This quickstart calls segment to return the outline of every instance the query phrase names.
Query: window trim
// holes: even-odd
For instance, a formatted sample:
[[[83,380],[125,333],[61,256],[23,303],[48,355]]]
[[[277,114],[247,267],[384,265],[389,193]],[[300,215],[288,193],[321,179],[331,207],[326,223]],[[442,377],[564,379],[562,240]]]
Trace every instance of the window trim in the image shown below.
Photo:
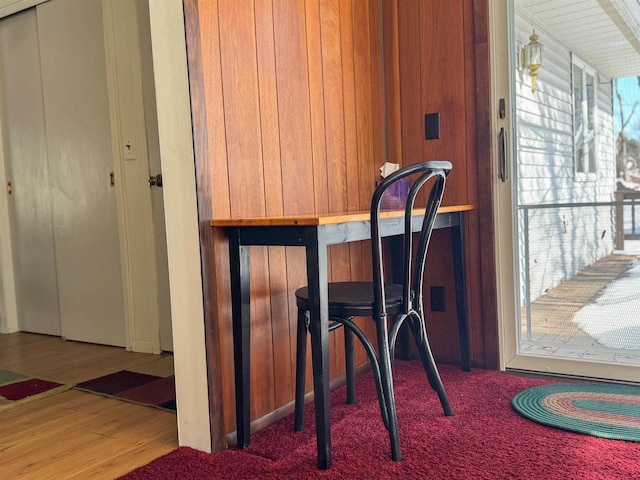
[[[572,51],[571,56],[571,83],[572,111],[573,149],[574,173],[574,181],[586,182],[597,180],[598,168],[598,102],[598,74],[596,70],[578,57]],[[594,171],[578,171],[579,160],[578,157],[578,150],[579,144],[576,133],[576,105],[575,90],[574,67],[579,67],[582,71],[582,85],[583,95],[586,100],[587,96],[586,93],[587,85],[586,78],[590,75],[593,79],[594,90],[593,107],[593,121],[594,159],[593,161]],[[583,122],[588,126],[588,109],[583,110]],[[583,135],[582,144],[587,145]],[[584,108],[581,104],[580,108]],[[589,165],[592,162],[588,161]]]

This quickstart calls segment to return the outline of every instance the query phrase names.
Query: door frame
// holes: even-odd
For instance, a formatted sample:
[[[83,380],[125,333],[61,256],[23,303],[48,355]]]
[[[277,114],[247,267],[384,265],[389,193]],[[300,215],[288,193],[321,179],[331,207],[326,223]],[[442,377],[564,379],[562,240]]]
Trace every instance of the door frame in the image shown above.
[[[515,322],[513,318],[517,300],[515,267],[512,253],[514,249],[513,202],[511,181],[501,182],[497,170],[492,179],[494,195],[493,214],[495,221],[495,244],[497,304],[499,357],[500,370],[506,370],[507,359],[515,357],[515,346],[509,340],[515,333]],[[507,149],[507,165],[511,162],[515,151],[511,128],[513,111],[510,75],[511,64],[509,43],[511,39],[509,20],[511,15],[510,0],[491,0],[489,4],[491,63],[491,101],[493,114],[491,118],[491,129],[494,155],[493,162],[497,166],[499,147],[498,142],[500,130],[504,128],[507,133],[507,144],[512,147]],[[503,119],[499,115],[501,98],[506,102]],[[511,171],[507,177],[511,178]]]
[[[4,152],[3,118],[0,114],[0,232],[4,232],[4,236],[0,233],[0,292],[3,296],[4,304],[4,312],[0,311],[0,334],[19,331],[18,314],[18,306],[14,262],[14,251],[11,230],[11,216],[8,198],[8,181]],[[3,100],[0,95],[0,113],[3,109]]]
[[[187,54],[182,0],[149,0],[149,6],[161,160],[163,174],[166,179],[164,189],[168,260],[169,266],[177,400],[179,444],[210,452],[212,448],[209,411],[209,394],[205,342],[203,290],[196,188],[196,177],[187,64]]]

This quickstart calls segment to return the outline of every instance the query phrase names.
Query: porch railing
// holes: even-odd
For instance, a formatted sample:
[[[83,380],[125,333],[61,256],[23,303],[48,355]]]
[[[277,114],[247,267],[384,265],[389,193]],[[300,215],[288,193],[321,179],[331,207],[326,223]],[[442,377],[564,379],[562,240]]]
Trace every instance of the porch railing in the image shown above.
[[[531,277],[529,252],[530,248],[529,241],[529,233],[530,211],[566,208],[608,207],[615,207],[615,249],[624,251],[624,240],[640,240],[640,226],[636,220],[640,220],[640,215],[636,215],[636,207],[640,207],[640,191],[629,190],[615,192],[615,201],[607,202],[594,202],[564,203],[529,205],[518,205],[518,210],[522,212],[523,234],[521,238],[523,242],[524,268],[523,274],[524,278],[524,294],[526,321],[526,330],[527,340],[531,340]],[[624,207],[630,207],[631,233],[625,233],[625,211],[629,211]]]
[[[624,250],[624,240],[640,240],[640,228],[636,224],[636,206],[640,206],[640,191],[634,190],[620,190],[615,193],[616,205],[616,238],[615,236],[616,249],[620,250]],[[625,232],[625,206],[631,205],[630,213],[631,217],[631,233]]]

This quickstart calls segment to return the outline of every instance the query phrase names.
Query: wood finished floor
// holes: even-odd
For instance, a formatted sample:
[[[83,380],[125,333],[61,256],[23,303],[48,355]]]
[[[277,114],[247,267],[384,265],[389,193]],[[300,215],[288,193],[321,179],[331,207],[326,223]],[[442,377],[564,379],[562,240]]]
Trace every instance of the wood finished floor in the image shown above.
[[[0,413],[0,479],[113,479],[177,448],[177,421],[174,413],[70,389],[63,393],[19,406]],[[159,360],[159,356],[127,352],[123,349],[62,340],[56,337],[24,333],[0,335],[0,368],[14,371],[61,383],[75,383]]]

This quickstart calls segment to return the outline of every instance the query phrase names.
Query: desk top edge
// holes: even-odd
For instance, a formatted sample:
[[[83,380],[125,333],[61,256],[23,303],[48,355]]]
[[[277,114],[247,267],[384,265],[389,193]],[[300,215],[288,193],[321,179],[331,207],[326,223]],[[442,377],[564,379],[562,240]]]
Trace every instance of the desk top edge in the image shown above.
[[[212,227],[230,227],[253,226],[315,226],[357,221],[365,221],[369,220],[369,211],[355,211],[349,212],[310,214],[267,217],[252,217],[232,218],[214,219],[209,222]],[[453,213],[474,210],[476,206],[470,205],[453,205],[440,207],[439,213]],[[401,217],[405,211],[402,210],[385,210],[380,213],[381,218],[388,218]],[[414,212],[421,213],[425,209],[415,209]]]

